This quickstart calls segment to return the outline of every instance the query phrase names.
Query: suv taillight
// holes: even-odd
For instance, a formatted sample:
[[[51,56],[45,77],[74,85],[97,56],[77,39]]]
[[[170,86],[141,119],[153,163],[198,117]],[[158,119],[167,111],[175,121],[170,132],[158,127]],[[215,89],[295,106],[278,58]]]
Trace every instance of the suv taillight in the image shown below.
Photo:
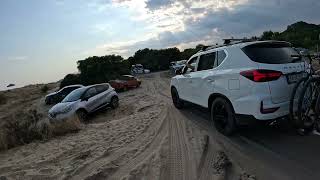
[[[273,70],[257,69],[252,70],[244,71],[240,72],[241,75],[255,82],[264,82],[273,81],[278,79],[283,75],[282,72],[277,71]]]

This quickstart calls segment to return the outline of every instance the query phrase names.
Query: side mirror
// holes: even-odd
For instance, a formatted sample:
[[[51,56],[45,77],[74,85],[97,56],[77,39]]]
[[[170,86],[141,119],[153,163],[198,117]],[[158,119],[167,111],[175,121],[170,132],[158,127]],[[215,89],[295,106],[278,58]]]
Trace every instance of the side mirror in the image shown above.
[[[181,75],[182,74],[182,70],[181,69],[177,69],[176,71],[175,69],[175,74],[177,75]]]

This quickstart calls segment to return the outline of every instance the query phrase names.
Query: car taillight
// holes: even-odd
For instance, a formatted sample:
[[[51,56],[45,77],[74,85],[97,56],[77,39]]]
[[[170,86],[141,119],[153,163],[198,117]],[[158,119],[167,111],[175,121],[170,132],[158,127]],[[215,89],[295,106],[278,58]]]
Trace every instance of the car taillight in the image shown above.
[[[240,72],[241,75],[255,82],[264,82],[273,81],[278,79],[283,75],[282,72],[277,71],[273,70],[257,69],[252,70],[244,71]]]

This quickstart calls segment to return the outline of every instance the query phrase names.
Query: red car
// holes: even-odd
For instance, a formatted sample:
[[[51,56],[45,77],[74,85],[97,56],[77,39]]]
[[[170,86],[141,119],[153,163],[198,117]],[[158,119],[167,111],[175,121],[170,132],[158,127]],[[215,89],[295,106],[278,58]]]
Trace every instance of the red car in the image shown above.
[[[135,77],[131,75],[123,75],[118,79],[109,81],[109,83],[114,89],[119,91],[120,90],[125,91],[129,88],[135,88],[140,86],[141,82],[140,80]]]

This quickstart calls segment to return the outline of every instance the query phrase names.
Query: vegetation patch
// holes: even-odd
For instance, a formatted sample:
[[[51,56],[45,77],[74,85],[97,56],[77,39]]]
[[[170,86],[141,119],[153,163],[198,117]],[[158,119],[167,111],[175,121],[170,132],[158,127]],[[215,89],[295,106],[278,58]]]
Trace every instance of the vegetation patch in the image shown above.
[[[7,101],[7,97],[2,93],[0,93],[0,105],[5,104],[6,104]]]
[[[41,87],[41,91],[42,93],[46,93],[49,89],[50,88],[46,85],[45,85]]]
[[[30,109],[25,111],[19,111],[4,118],[5,122],[0,128],[0,150],[4,150],[21,145],[27,144],[32,142],[36,140],[44,141],[49,139],[55,136],[63,135],[72,132],[77,132],[80,128],[80,121],[76,118],[71,118],[68,120],[57,123],[50,123],[49,119],[45,117],[34,109]]]

